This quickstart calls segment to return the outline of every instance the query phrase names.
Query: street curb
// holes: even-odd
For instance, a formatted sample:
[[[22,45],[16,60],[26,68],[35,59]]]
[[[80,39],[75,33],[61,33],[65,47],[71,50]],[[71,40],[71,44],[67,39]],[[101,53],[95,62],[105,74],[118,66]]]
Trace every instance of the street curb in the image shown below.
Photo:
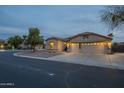
[[[0,52],[16,52],[19,51],[17,52],[24,51],[32,51],[30,50],[0,50]]]
[[[34,57],[28,56],[19,55],[16,53],[12,54],[17,57],[29,58],[32,59],[30,58],[34,59],[45,60],[51,61],[55,61],[49,58],[38,57]]]

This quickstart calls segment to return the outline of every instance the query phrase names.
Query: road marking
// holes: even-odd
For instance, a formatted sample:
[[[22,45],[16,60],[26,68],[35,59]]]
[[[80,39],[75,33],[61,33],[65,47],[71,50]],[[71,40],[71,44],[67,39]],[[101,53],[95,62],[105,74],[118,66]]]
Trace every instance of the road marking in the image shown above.
[[[56,75],[53,73],[47,73],[51,76]]]

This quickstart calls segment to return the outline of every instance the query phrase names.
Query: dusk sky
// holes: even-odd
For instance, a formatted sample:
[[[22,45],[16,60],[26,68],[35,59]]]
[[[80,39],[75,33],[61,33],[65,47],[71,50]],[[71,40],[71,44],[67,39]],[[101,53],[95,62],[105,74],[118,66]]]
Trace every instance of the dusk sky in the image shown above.
[[[106,35],[108,34],[108,30],[107,26],[100,21],[100,15],[102,11],[105,7],[103,6],[83,6],[85,5],[79,6],[37,6],[2,6],[1,4],[0,9],[0,39],[6,39],[11,36],[18,35],[23,35],[28,33],[28,28],[32,27],[36,27],[40,29],[42,34],[45,38],[45,39],[49,37],[55,36],[56,37],[60,37],[64,38],[67,37],[81,33],[88,31],[89,32],[93,32]],[[122,41],[124,40],[124,32],[122,31],[121,30],[115,33],[117,40]]]

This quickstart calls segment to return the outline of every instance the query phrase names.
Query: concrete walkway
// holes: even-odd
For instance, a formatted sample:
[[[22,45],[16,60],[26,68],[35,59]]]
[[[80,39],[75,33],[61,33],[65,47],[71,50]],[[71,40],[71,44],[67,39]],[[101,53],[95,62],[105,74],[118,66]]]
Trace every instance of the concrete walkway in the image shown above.
[[[117,69],[121,69],[124,70],[124,53],[117,53],[112,55],[102,54],[93,55],[95,54],[89,54],[73,53],[65,53],[62,55],[60,55],[52,57],[47,58],[37,57],[32,57],[28,56],[18,55],[15,54],[15,56],[25,57],[32,58],[47,60],[57,61],[60,62],[64,62],[78,64],[93,66],[104,67]]]

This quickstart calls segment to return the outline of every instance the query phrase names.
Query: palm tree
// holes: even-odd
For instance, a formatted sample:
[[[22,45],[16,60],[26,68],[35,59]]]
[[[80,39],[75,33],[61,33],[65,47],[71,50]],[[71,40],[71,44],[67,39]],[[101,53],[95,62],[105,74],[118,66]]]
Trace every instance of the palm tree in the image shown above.
[[[124,6],[107,6],[103,12],[102,13],[101,18],[102,22],[104,22],[109,26],[111,30],[113,30],[118,27],[122,25],[124,22]]]

